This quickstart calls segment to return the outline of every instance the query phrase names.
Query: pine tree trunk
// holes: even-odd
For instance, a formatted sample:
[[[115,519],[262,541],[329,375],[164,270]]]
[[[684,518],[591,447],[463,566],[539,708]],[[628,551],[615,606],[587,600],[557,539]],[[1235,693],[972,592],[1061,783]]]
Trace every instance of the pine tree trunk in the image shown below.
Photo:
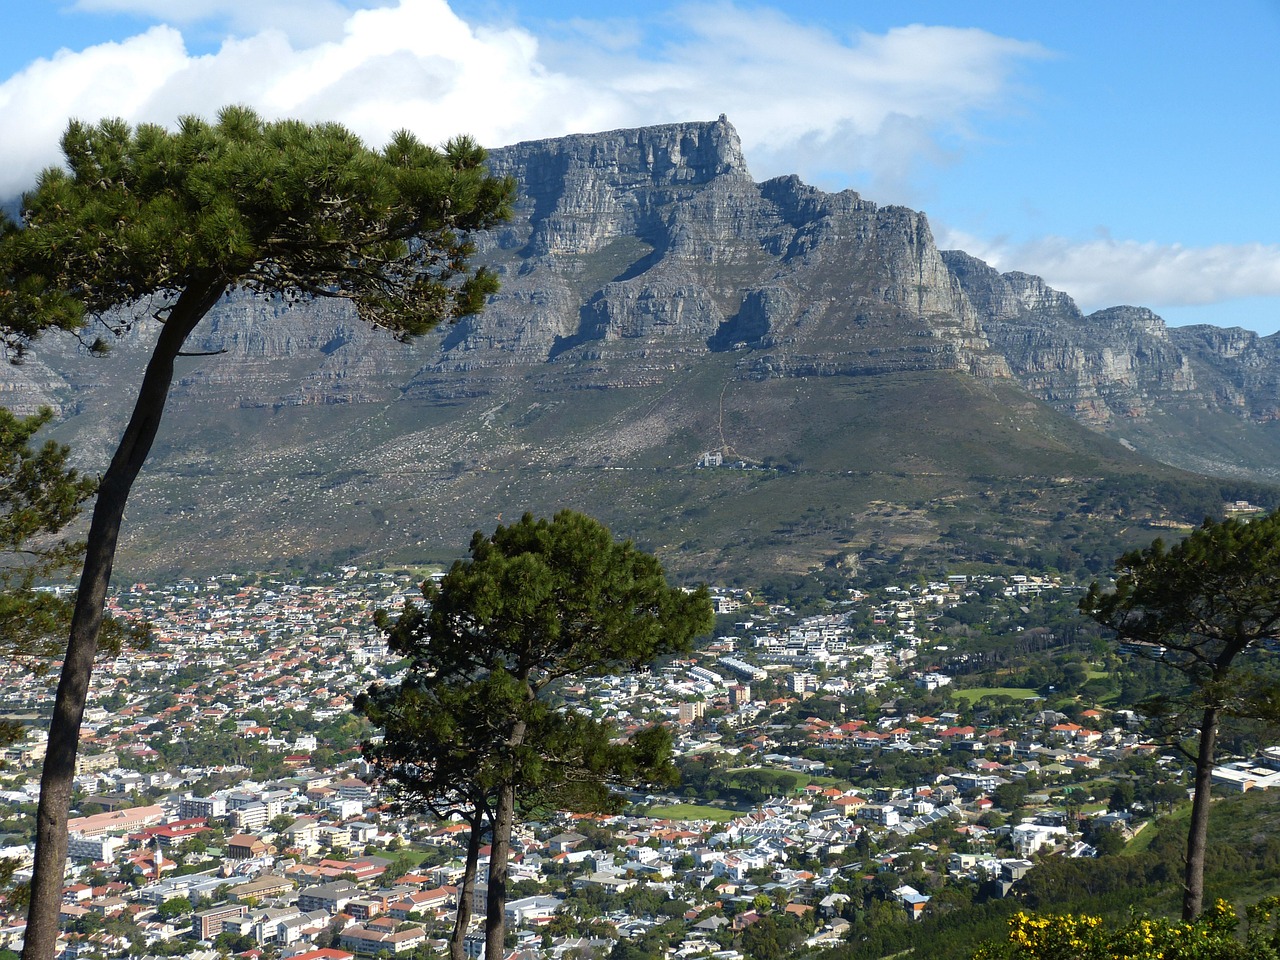
[[[458,895],[458,901],[455,914],[455,923],[449,944],[449,952],[450,960],[465,960],[465,948],[464,941],[473,913],[473,900],[479,854],[482,844],[483,818],[478,816],[471,824],[463,876]]]
[[[486,904],[486,929],[485,960],[502,960],[505,954],[505,905],[507,897],[510,845],[515,816],[515,786],[513,777],[509,774],[508,781],[501,786],[493,813],[493,825]],[[523,718],[516,721],[507,740],[507,748],[515,755],[523,745],[527,727]],[[532,698],[534,692],[529,688],[527,677],[521,677],[526,697]]]
[[[221,296],[226,284],[216,277],[205,277],[187,287],[175,304],[160,333],[142,381],[129,424],[100,484],[86,544],[86,554],[50,726],[37,813],[35,858],[22,960],[52,960],[56,953],[61,898],[68,844],[67,823],[80,732],[122,520],[129,492],[148,455],[160,424],[172,380],[175,359],[195,326]]]
[[[1218,707],[1206,707],[1201,720],[1199,746],[1195,764],[1195,781],[1191,816],[1187,841],[1182,918],[1187,921],[1198,919],[1203,907],[1204,876],[1216,736],[1219,714]]]
[[[515,792],[513,784],[506,784],[500,791],[494,814],[494,826],[491,847],[486,904],[486,925],[485,960],[502,960],[505,954],[505,908],[508,882],[510,843],[514,822]]]

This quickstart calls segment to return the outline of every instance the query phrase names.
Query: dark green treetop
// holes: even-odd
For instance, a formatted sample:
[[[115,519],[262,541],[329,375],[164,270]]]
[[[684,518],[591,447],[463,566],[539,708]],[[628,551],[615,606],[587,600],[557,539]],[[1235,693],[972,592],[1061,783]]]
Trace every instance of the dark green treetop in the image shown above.
[[[440,587],[423,586],[430,607],[405,615],[389,637],[394,649],[444,675],[469,678],[504,670],[535,691],[560,678],[595,676],[648,666],[656,657],[688,651],[693,638],[713,627],[713,620],[706,588],[688,591],[668,586],[659,561],[627,541],[615,541],[606,527],[589,517],[565,509],[550,520],[525,515],[517,524],[498,527],[490,537],[477,532],[470,543],[470,559],[455,562]]]
[[[60,536],[62,530],[78,516],[84,503],[96,490],[96,482],[68,465],[69,449],[51,440],[33,447],[33,436],[52,419],[52,411],[46,407],[33,416],[22,417],[0,407],[0,559],[0,587],[6,591],[23,590],[56,571],[65,570],[79,558],[80,544]]]
[[[1208,520],[1184,539],[1170,546],[1158,539],[1147,548],[1126,553],[1115,562],[1115,586],[1106,588],[1094,582],[1081,604],[1082,611],[1117,634],[1122,641],[1164,648],[1153,653],[1161,662],[1182,672],[1205,697],[1221,698],[1224,703],[1245,692],[1238,684],[1220,687],[1237,656],[1260,642],[1276,637],[1280,624],[1280,512],[1249,520],[1236,519]]]
[[[423,333],[439,322],[476,311],[496,285],[492,273],[467,265],[472,249],[465,232],[489,226],[508,215],[514,184],[485,175],[482,150],[469,137],[454,138],[437,151],[402,130],[380,151],[372,150],[340,125],[263,120],[246,107],[227,107],[213,124],[196,117],[183,118],[174,132],[148,123],[133,128],[118,119],[91,124],[72,121],[61,140],[67,168],[48,168],[23,201],[21,226],[7,222],[0,233],[0,329],[11,346],[19,349],[45,328],[78,329],[87,316],[102,318],[120,330],[132,321],[117,308],[153,302],[161,318],[182,292],[244,288],[271,294],[352,299],[363,318],[403,336]]]

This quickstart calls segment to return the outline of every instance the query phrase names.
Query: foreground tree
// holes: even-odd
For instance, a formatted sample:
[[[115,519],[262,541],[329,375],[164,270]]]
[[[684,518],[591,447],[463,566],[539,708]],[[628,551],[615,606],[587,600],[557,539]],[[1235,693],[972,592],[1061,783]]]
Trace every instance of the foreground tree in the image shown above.
[[[486,959],[503,957],[510,838],[518,807],[553,802],[574,809],[597,809],[610,802],[609,784],[671,778],[670,735],[660,728],[641,732],[624,744],[613,743],[611,727],[573,712],[557,711],[546,697],[560,681],[644,668],[657,657],[682,651],[714,624],[706,588],[691,592],[668,586],[658,561],[627,542],[615,542],[604,525],[573,511],[561,511],[550,521],[525,515],[520,522],[471,539],[470,559],[455,563],[438,587],[423,585],[428,607],[407,609],[390,632],[392,649],[413,661],[399,691],[370,691],[378,712],[369,712],[387,731],[378,755],[386,768],[434,778],[460,763],[449,744],[418,732],[446,722],[463,734],[465,780],[483,799],[492,833],[486,909]],[[427,699],[430,722],[404,724],[411,702],[422,702],[422,690],[449,691]],[[453,718],[441,717],[437,708],[448,697]]]
[[[355,708],[383,731],[381,740],[364,744],[364,755],[392,785],[395,804],[404,811],[427,811],[440,820],[460,818],[469,828],[463,876],[459,885],[454,926],[449,945],[450,960],[461,960],[465,956],[464,939],[471,922],[475,881],[484,834],[492,820],[494,788],[487,769],[489,711],[482,692],[469,685],[443,683],[414,669],[397,687],[375,685],[357,699]]]
[[[10,348],[20,353],[44,329],[82,330],[92,318],[118,334],[147,314],[162,322],[129,422],[101,480],[50,730],[37,819],[37,850],[24,952],[26,960],[53,957],[67,839],[65,826],[77,743],[125,504],[157,432],[178,358],[195,326],[223,296],[237,289],[291,298],[336,297],[351,300],[362,318],[407,338],[479,308],[497,283],[488,271],[471,269],[465,232],[490,226],[508,214],[513,184],[486,176],[481,148],[461,137],[438,151],[401,132],[381,151],[373,151],[337,124],[263,123],[250,109],[223,109],[216,124],[185,117],[173,133],[153,124],[131,128],[119,120],[70,124],[62,140],[67,169],[49,169],[22,202],[22,225],[5,224],[0,232],[0,330]]]
[[[1280,511],[1254,520],[1210,520],[1171,548],[1158,539],[1148,549],[1128,552],[1117,561],[1115,587],[1107,590],[1094,583],[1081,603],[1082,611],[1114,632],[1138,652],[1180,673],[1185,680],[1185,692],[1166,692],[1142,705],[1148,714],[1163,719],[1174,735],[1194,731],[1197,748],[1185,751],[1194,764],[1195,779],[1184,876],[1183,919],[1194,920],[1203,908],[1205,858],[1216,740],[1222,717],[1274,717],[1277,693],[1247,666],[1245,654],[1276,635],[1280,624],[1280,516]]]
[[[561,712],[542,700],[524,706],[512,700],[515,689],[503,674],[468,682],[436,674],[420,663],[396,686],[373,684],[354,705],[382,731],[381,739],[364,744],[364,757],[375,764],[400,810],[429,812],[438,819],[458,818],[469,826],[468,840],[449,950],[451,960],[465,956],[464,939],[472,920],[472,905],[483,838],[492,828],[503,787],[512,782],[519,815],[543,816],[549,810],[565,809],[583,813],[618,812],[624,804],[614,785],[673,784],[679,778],[671,761],[672,739],[665,727],[648,728],[619,743],[614,727],[573,712]],[[511,715],[518,710],[525,716],[527,749],[517,756],[508,755],[507,740]],[[393,639],[392,651],[413,656],[414,651],[400,649]]]

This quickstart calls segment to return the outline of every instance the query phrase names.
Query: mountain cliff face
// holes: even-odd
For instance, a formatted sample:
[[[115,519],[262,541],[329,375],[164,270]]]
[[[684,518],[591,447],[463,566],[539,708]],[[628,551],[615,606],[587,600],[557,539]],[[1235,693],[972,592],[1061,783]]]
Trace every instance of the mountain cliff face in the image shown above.
[[[1116,307],[1084,317],[1069,297],[1046,286],[1040,278],[1016,272],[1002,274],[961,251],[945,251],[943,257],[982,316],[982,325],[1018,380],[1035,395],[1066,410],[1085,422],[1101,426],[1119,418],[1144,417],[1162,402],[1172,401],[1178,394],[1196,390],[1191,359],[1173,343],[1161,319],[1145,308]]]
[[[784,508],[744,472],[706,490],[708,473],[665,477],[652,471],[689,468],[708,450],[750,466],[805,464],[830,492],[854,476],[941,477],[913,487],[915,498],[941,496],[964,476],[1095,476],[1110,470],[1143,470],[1133,451],[1202,472],[1272,479],[1280,458],[1280,340],[1202,326],[1171,331],[1148,309],[1120,306],[1084,317],[1070,298],[1023,272],[1001,273],[960,251],[938,251],[923,213],[808,187],[793,176],[754,182],[731,124],[713,120],[518,144],[490,152],[490,168],[519,182],[520,200],[512,222],[477,238],[479,256],[501,274],[502,288],[484,312],[408,347],[362,324],[339,302],[293,304],[236,297],[217,307],[190,348],[217,355],[183,360],[161,442],[134,515],[143,518],[133,555],[179,567],[190,545],[182,530],[197,516],[233,557],[296,556],[326,543],[364,555],[388,555],[438,539],[456,544],[503,512],[573,503],[627,524],[646,511],[684,503],[696,527],[698,496],[746,519],[721,531],[746,552],[782,535],[804,541],[777,564],[797,568],[865,538],[866,516],[855,500],[883,503],[884,487],[839,493],[842,518],[800,523],[789,514],[814,508],[813,492]],[[49,341],[0,380],[0,399],[20,411],[51,403],[63,417],[59,430],[89,466],[102,462],[113,446],[154,331],[142,322],[105,361],[89,358],[74,340]],[[645,483],[671,492],[647,496],[601,470],[641,471]],[[944,529],[922,514],[903,536],[921,543]],[[296,517],[266,546],[251,532],[280,522],[273,512]],[[1093,440],[1075,423],[1112,436],[1117,444]],[[673,535],[656,546],[694,550]]]
[[[1154,457],[1188,469],[1222,475],[1247,475],[1274,481],[1279,476],[1277,434],[1269,425],[1275,420],[1280,398],[1280,336],[1262,337],[1248,331],[1201,326],[1169,329],[1150,309],[1128,306],[1111,307],[1084,317],[1069,297],[1045,286],[1041,279],[1020,273],[1000,273],[961,251],[945,251],[942,255],[981,317],[981,325],[1019,383],[1035,396],[1092,427],[1137,444]]]
[[[520,183],[519,213],[508,226],[480,238],[480,254],[501,273],[504,287],[485,310],[410,353],[357,321],[343,306],[322,301],[298,308],[240,298],[216,310],[197,349],[226,351],[231,361],[200,365],[179,384],[178,396],[228,392],[227,402],[254,405],[379,402],[400,386],[423,396],[470,392],[464,381],[488,371],[552,364],[564,369],[594,362],[600,386],[648,376],[671,357],[737,351],[742,376],[835,375],[914,369],[955,370],[983,378],[1012,378],[1036,397],[1099,429],[1148,419],[1173,407],[1197,406],[1266,423],[1280,407],[1278,343],[1247,332],[1204,327],[1170,330],[1146,308],[1116,307],[1084,317],[1068,296],[1021,272],[1000,273],[961,251],[938,251],[923,213],[866,201],[853,192],[825,193],[788,176],[757,184],[749,175],[734,127],[723,117],[711,123],[677,124],[519,144],[491,151],[490,168]],[[60,408],[84,388],[67,380],[65,368],[80,368],[64,344],[6,378],[0,390],[20,410],[48,402]],[[612,369],[624,355],[631,368]]]
[[[523,187],[520,214],[510,228],[491,236],[483,251],[502,271],[504,288],[482,315],[465,322],[447,338],[439,366],[459,370],[532,362],[574,363],[594,354],[643,353],[648,361],[664,355],[738,349],[759,352],[750,365],[754,374],[843,373],[897,368],[965,368],[993,375],[1008,374],[980,331],[973,311],[935,246],[924,215],[898,207],[879,207],[850,191],[832,195],[805,186],[792,176],[757,185],[748,174],[736,133],[724,117],[713,123],[676,125],[516,145],[491,153],[492,170],[514,176]]]

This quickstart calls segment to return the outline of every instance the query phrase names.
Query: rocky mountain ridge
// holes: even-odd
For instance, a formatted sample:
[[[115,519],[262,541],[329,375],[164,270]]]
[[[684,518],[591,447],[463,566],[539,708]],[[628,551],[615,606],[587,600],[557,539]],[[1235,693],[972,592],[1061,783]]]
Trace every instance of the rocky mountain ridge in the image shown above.
[[[957,440],[971,418],[997,433],[1019,418],[1060,455],[1088,443],[1035,407],[1039,403],[1118,442],[1096,454],[1126,462],[1129,451],[1202,473],[1272,481],[1279,462],[1280,340],[1210,327],[1171,329],[1144,307],[1115,307],[1085,316],[1069,298],[1028,273],[1001,273],[960,251],[938,251],[924,213],[870,202],[852,191],[826,193],[787,176],[757,184],[748,172],[735,129],[724,118],[524,143],[491,151],[490,169],[518,180],[520,199],[512,222],[477,239],[480,257],[501,273],[502,288],[483,313],[408,346],[364,325],[338,302],[291,304],[235,296],[214,310],[191,348],[221,354],[183,361],[154,470],[210,480],[225,493],[226,536],[239,541],[235,510],[270,502],[243,477],[256,468],[293,508],[308,497],[299,478],[348,471],[369,481],[335,488],[389,527],[387,497],[410,493],[394,478],[429,476],[430,511],[452,530],[534,502],[583,490],[572,471],[690,467],[708,451],[757,467],[786,450],[794,462],[823,460],[805,437],[879,409],[887,436],[910,421],[945,421],[945,437],[905,429],[890,457],[910,476],[958,476],[1034,467],[1004,463],[991,436]],[[59,435],[71,440],[86,464],[101,463],[114,442],[150,337],[145,322],[106,361],[89,358],[73,340],[49,341],[0,380],[0,397],[19,410],[50,402],[62,413]],[[160,552],[181,518],[210,509],[197,501],[178,508],[158,487],[144,498],[174,525],[157,521],[146,548]],[[864,446],[824,465],[836,475],[878,466],[887,449],[847,436],[838,443]],[[458,506],[498,475],[481,508]],[[945,409],[909,408],[946,393]],[[367,536],[363,522],[337,538]]]

